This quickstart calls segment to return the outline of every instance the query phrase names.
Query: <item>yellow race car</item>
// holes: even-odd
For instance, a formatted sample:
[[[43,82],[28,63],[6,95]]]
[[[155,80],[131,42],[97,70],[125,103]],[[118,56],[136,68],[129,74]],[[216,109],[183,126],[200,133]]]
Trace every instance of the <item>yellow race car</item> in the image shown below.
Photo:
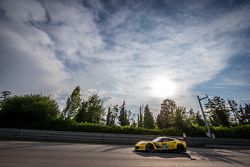
[[[174,150],[178,152],[179,153],[185,153],[187,148],[186,142],[182,139],[177,139],[169,137],[159,137],[151,141],[140,141],[136,143],[135,147],[135,151],[145,151],[149,152],[162,151],[167,151]]]

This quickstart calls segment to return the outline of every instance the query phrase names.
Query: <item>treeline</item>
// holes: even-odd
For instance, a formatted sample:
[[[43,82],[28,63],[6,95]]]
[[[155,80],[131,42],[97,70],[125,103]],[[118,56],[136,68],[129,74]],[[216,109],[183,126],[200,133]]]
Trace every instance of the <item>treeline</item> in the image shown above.
[[[203,126],[204,122],[199,113],[195,116],[192,109],[187,112],[185,107],[181,106],[177,106],[173,100],[167,99],[163,100],[161,105],[161,109],[156,119],[154,118],[153,114],[150,110],[149,105],[139,107],[139,113],[136,122],[132,116],[132,112],[127,109],[125,101],[120,105],[116,104],[107,108],[107,112],[105,114],[105,108],[101,99],[97,94],[93,94],[89,96],[86,100],[81,98],[80,94],[80,88],[78,85],[67,99],[66,105],[61,114],[60,117],[65,120],[73,120],[79,123],[91,123],[104,124],[110,126],[128,126],[145,128],[154,129],[160,129],[175,128],[180,131],[186,131],[190,127],[197,124],[198,125]]]
[[[144,106],[140,106],[138,110],[137,121],[132,116],[132,112],[127,109],[125,101],[120,105],[116,104],[108,107],[105,107],[101,98],[96,94],[90,95],[86,100],[81,97],[80,87],[78,85],[68,98],[65,106],[61,112],[55,100],[50,97],[41,95],[9,96],[10,92],[3,92],[3,99],[0,104],[0,127],[30,128],[43,129],[66,130],[96,132],[121,133],[147,134],[168,135],[182,135],[183,132],[190,136],[206,136],[206,130],[204,120],[199,112],[194,112],[193,109],[187,110],[187,108],[183,106],[178,106],[172,99],[164,99],[161,104],[159,113],[155,118],[148,105]],[[214,97],[205,104],[207,118],[212,132],[218,137],[233,137],[250,138],[250,104],[239,105],[233,100],[228,100],[227,103],[220,97]]]
[[[244,104],[244,106],[240,105],[238,106],[237,102],[234,100],[227,100],[227,104],[226,101],[224,99],[218,96],[216,96],[211,99],[208,99],[208,103],[204,105],[208,111],[206,113],[209,119],[209,122],[214,126],[226,126],[226,127],[245,124],[249,124],[250,122],[250,104]]]
[[[80,92],[80,88],[81,87],[77,86],[67,100],[66,105],[61,114],[60,117],[65,120],[74,120],[79,123],[84,122],[101,124],[105,124],[111,126],[113,126],[117,124],[117,123],[121,126],[126,126],[130,125],[130,122],[131,112],[126,109],[125,100],[121,106],[117,105],[108,108],[106,119],[105,118],[105,108],[102,100],[97,94],[93,94],[89,96],[87,100],[83,99],[81,99]]]

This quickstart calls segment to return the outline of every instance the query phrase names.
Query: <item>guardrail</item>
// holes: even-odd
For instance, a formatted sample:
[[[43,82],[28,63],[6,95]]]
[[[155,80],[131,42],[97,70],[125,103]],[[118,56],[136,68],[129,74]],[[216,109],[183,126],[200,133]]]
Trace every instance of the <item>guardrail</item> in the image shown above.
[[[100,133],[79,132],[63,131],[44,130],[22,129],[0,128],[0,139],[5,140],[21,140],[44,141],[67,142],[97,143],[120,144],[130,144],[128,145],[134,144],[138,141],[143,140],[151,140],[157,137],[153,135],[146,135],[124,134]],[[209,145],[221,145],[242,146],[250,146],[250,139],[245,139],[223,138],[217,138],[213,139],[205,137],[187,137],[187,146],[195,146],[199,147]],[[178,138],[180,137],[172,136]]]

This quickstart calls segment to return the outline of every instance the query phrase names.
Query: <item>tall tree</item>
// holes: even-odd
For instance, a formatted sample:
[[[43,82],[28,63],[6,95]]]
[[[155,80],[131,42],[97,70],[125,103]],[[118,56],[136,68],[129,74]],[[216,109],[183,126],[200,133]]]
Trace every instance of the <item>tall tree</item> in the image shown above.
[[[151,113],[148,105],[146,105],[144,111],[144,119],[143,124],[145,128],[152,128],[150,129],[154,128],[154,120],[152,112]]]
[[[187,121],[186,119],[187,123],[188,127],[190,125],[197,124],[196,120],[196,116],[192,108],[185,114],[186,116]]]
[[[250,104],[245,104],[244,110],[245,112],[246,119],[246,123],[248,123],[249,125],[250,121]]]
[[[103,105],[103,102],[97,94],[93,94],[88,97],[88,100],[82,100],[81,106],[80,107],[75,117],[73,118],[78,122],[84,122],[95,123],[99,123],[104,122],[105,109]]]
[[[173,120],[174,127],[178,129],[179,130],[183,131],[186,128],[187,124],[186,109],[186,108],[182,106],[178,106],[180,107],[177,107],[174,113]]]
[[[239,119],[239,123],[242,124],[249,124],[250,122],[250,104],[245,104],[245,107],[242,107],[242,105],[239,106],[239,112],[238,110]]]
[[[75,120],[78,122],[86,122],[88,118],[88,102],[84,100],[82,100],[81,105],[75,117]]]
[[[111,123],[111,108],[109,106],[108,111],[106,121],[106,125],[110,125]]]
[[[229,121],[233,124],[238,124],[239,120],[238,111],[238,105],[236,101],[234,100],[228,100],[228,104],[230,113],[231,121]]]
[[[111,115],[110,125],[115,125],[117,117],[118,117],[119,108],[118,105],[114,105],[116,106],[113,106],[112,110]]]
[[[139,110],[138,121],[138,127],[143,127],[143,113],[142,112],[143,106],[140,106]]]
[[[132,120],[132,122],[131,126],[133,127],[137,127],[137,122],[136,124],[135,120]]]
[[[216,96],[212,98],[214,99],[209,99],[207,104],[205,104],[206,109],[209,109],[210,115],[210,120],[212,124],[212,125],[217,126],[221,125],[224,126],[229,126],[229,111],[226,107],[226,105],[224,99],[218,96]]]
[[[119,109],[120,111],[118,119],[120,125],[122,126],[126,126],[130,124],[129,119],[129,115],[127,110],[125,106],[125,101],[123,101],[123,103],[120,107]]]
[[[71,95],[70,96],[67,100],[66,105],[62,112],[62,115],[64,119],[72,119],[76,115],[78,110],[80,107],[81,100],[80,93],[80,86],[77,86],[73,91]]]
[[[201,115],[199,111],[198,111],[195,116],[196,122],[199,126],[205,126],[205,124],[204,120],[203,120]]]
[[[91,94],[93,95],[89,96],[88,100],[87,103],[88,101],[87,116],[87,122],[95,123],[99,123],[104,120],[103,119],[105,113],[105,109],[103,105],[103,102],[97,94]]]
[[[173,124],[173,114],[177,107],[174,101],[169,99],[165,99],[165,101],[164,99],[161,105],[161,109],[160,112],[157,117],[156,122],[158,127],[162,129],[163,128],[167,128],[172,126]]]

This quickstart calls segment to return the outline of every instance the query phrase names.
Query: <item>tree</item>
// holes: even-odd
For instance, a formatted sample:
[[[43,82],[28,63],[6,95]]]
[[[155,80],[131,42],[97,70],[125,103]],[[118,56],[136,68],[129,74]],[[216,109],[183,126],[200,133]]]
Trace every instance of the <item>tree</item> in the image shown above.
[[[245,114],[246,117],[245,122],[249,124],[250,122],[250,104],[245,104],[244,110]]]
[[[143,127],[143,113],[142,112],[143,106],[140,106],[139,110],[138,121],[138,127]]]
[[[234,100],[228,100],[228,104],[231,118],[231,121],[230,122],[234,124],[238,124],[239,120],[238,111],[238,105],[236,101]]]
[[[120,125],[122,126],[126,126],[130,124],[129,119],[129,115],[127,110],[125,106],[125,101],[123,101],[123,103],[119,108],[120,113],[119,114],[118,120]]]
[[[118,105],[114,105],[116,106],[113,106],[111,114],[110,126],[111,124],[112,126],[115,125],[117,117],[118,117],[118,114],[119,110]]]
[[[132,122],[131,126],[133,127],[137,127],[137,125],[135,121],[136,120],[132,120]]]
[[[81,105],[77,113],[78,114],[76,114],[74,119],[78,122],[86,122],[88,118],[88,102],[84,100],[82,100]]]
[[[95,123],[100,123],[104,120],[103,119],[105,113],[105,109],[103,105],[103,102],[97,94],[91,94],[93,95],[89,96],[87,103],[87,112],[86,116],[87,114],[86,122]]]
[[[62,117],[65,119],[70,119],[74,118],[77,113],[79,108],[80,108],[81,101],[80,92],[80,86],[77,86],[73,91],[70,97],[68,97],[65,108],[63,109],[62,113]]]
[[[210,116],[210,120],[212,124],[212,125],[217,126],[221,125],[224,126],[229,126],[229,111],[226,107],[226,105],[224,99],[218,96],[216,96],[212,99],[209,99],[207,104],[205,104],[206,109],[209,109]]]
[[[106,121],[106,125],[110,125],[111,121],[111,110],[109,106],[108,111]]]
[[[2,102],[2,108],[0,111],[0,123],[2,124],[6,124],[6,126],[15,127],[22,127],[29,128],[36,127],[42,124],[46,124],[48,122],[57,118],[59,113],[58,105],[57,104],[55,100],[48,96],[36,95],[26,95],[22,96],[17,96],[9,97]]]
[[[242,107],[242,105],[239,106],[239,112],[238,110],[239,119],[239,123],[242,124],[249,124],[250,122],[250,104],[245,104],[245,107]]]
[[[188,114],[185,114],[185,116],[187,120],[186,119],[187,125],[188,126],[192,125],[197,124],[196,120],[196,116],[192,108],[186,113]]]
[[[172,126],[173,124],[173,114],[177,107],[174,101],[169,99],[165,99],[161,105],[161,109],[159,114],[158,115],[156,120],[158,127],[162,129],[163,128],[168,128]]]
[[[174,127],[181,131],[184,131],[185,127],[186,129],[187,124],[186,109],[185,107],[181,106],[179,107],[177,107],[174,113],[173,120]]]
[[[146,105],[144,111],[144,117],[143,126],[146,128],[150,128],[150,129],[154,128],[154,120],[152,112],[150,112],[149,107],[150,106]]]
[[[11,93],[10,91],[2,91],[1,94],[2,94],[2,98],[5,100]]]
[[[204,120],[203,120],[201,115],[199,111],[198,111],[195,116],[196,122],[199,126],[205,126],[205,124]]]

